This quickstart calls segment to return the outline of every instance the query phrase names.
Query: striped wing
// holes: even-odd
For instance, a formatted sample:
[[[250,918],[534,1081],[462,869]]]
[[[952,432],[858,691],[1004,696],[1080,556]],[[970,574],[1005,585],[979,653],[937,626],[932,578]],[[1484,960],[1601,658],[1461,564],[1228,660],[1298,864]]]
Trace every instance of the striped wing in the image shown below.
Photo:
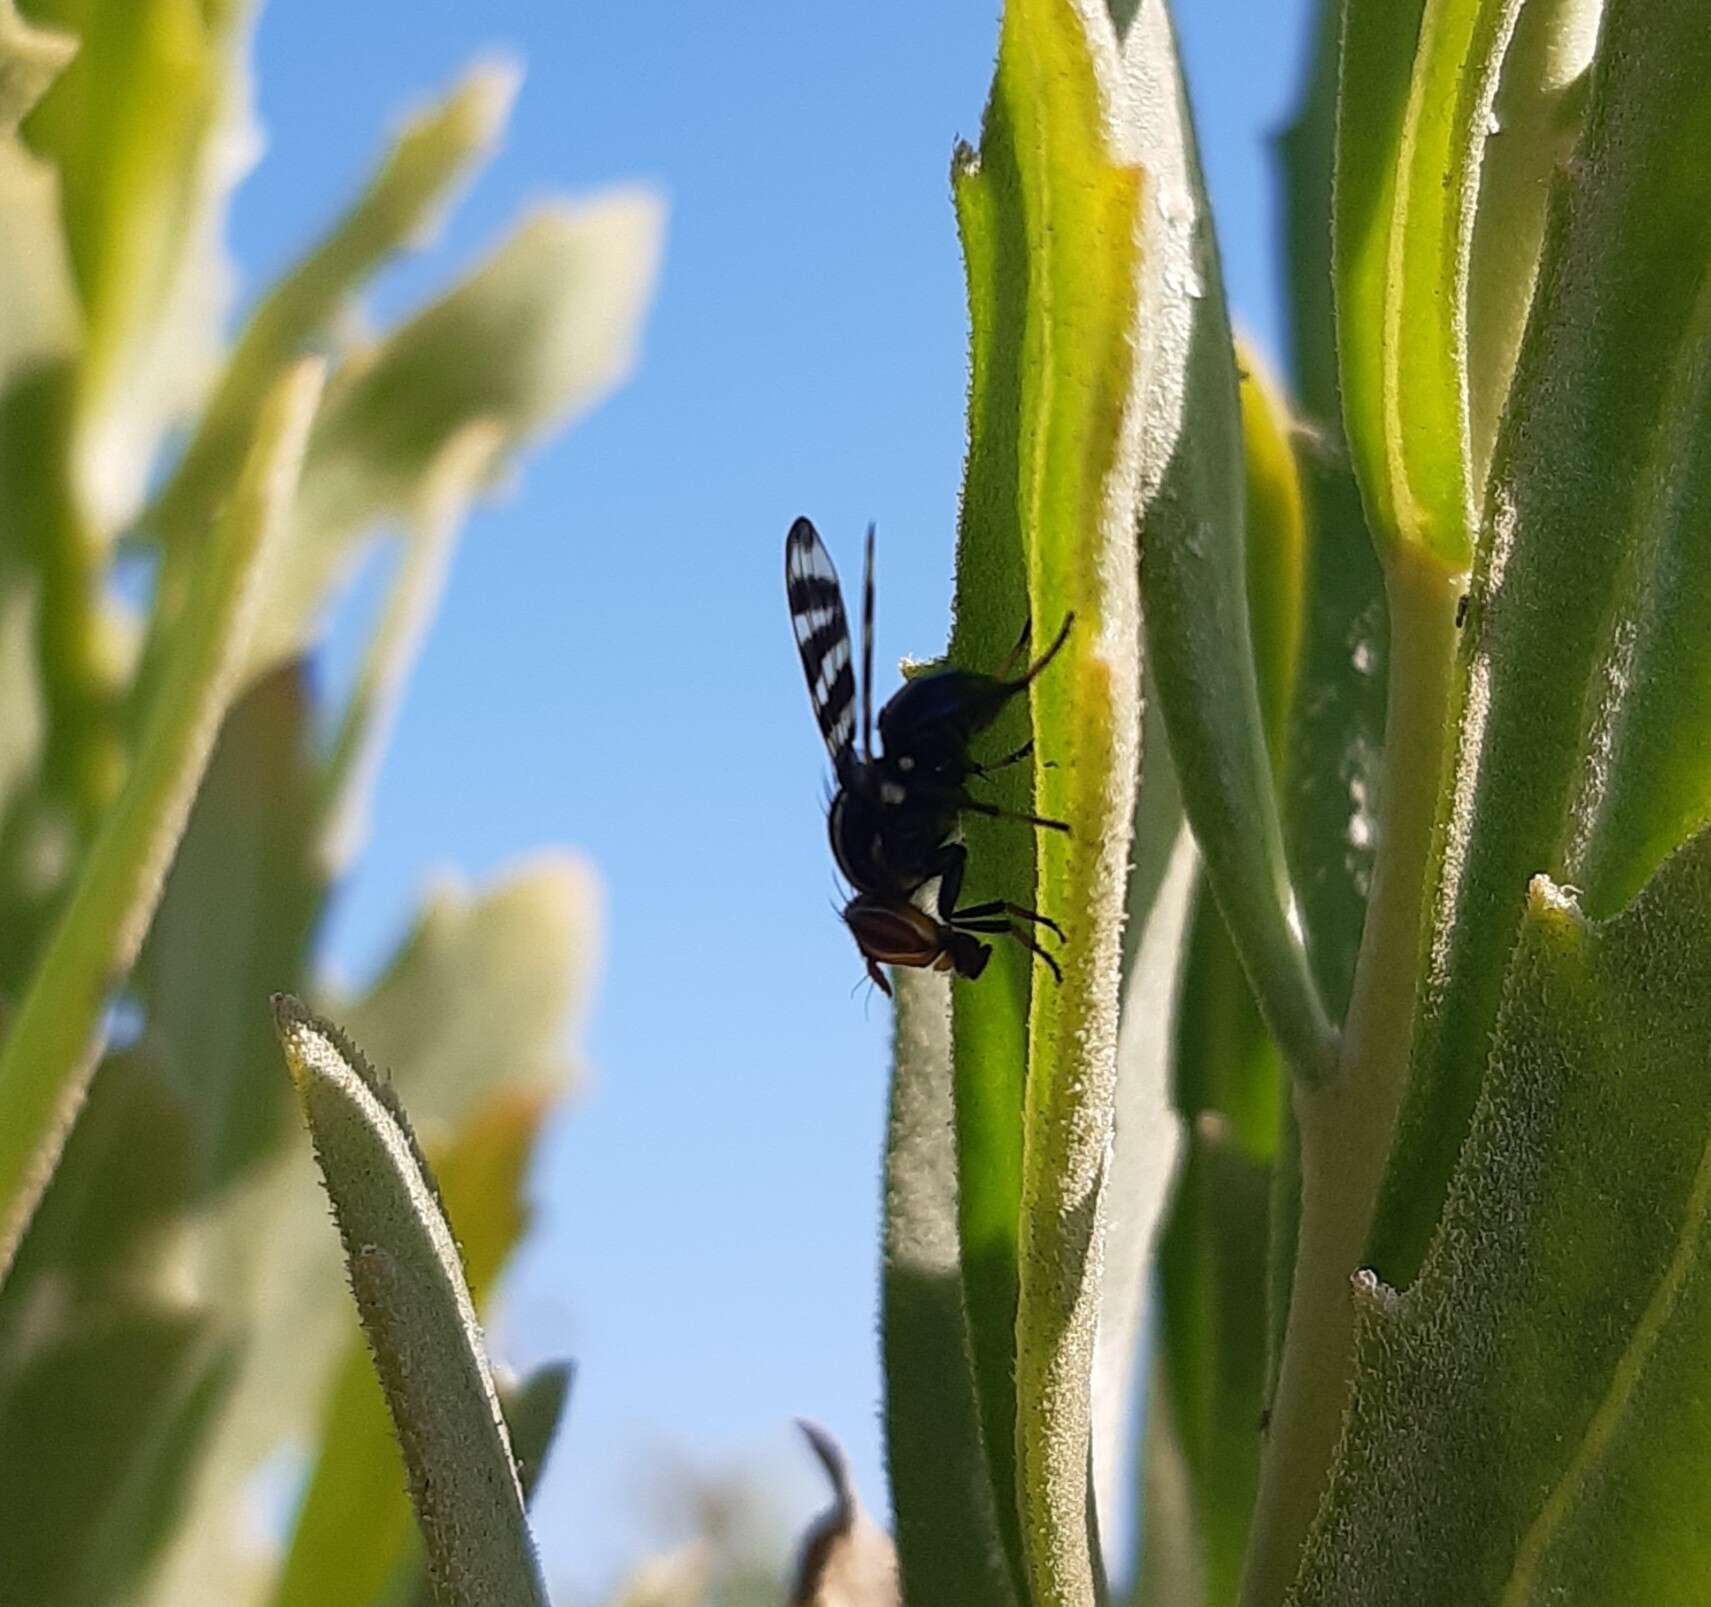
[[[855,729],[856,688],[850,632],[835,567],[812,523],[798,517],[787,535],[785,554],[787,595],[792,625],[817,721],[835,767],[841,772],[852,752]]]

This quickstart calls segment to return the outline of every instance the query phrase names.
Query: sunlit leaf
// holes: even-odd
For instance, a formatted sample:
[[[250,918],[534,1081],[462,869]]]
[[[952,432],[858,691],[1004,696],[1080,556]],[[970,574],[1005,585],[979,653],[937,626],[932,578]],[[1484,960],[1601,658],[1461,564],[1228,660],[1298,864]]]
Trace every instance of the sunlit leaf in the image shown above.
[[[545,1593],[523,1511],[523,1499],[463,1269],[438,1193],[393,1092],[343,1036],[315,1020],[295,1001],[281,997],[274,1003],[280,1036],[343,1242],[352,1291],[404,1457],[411,1495],[437,1593],[458,1603],[545,1604]]]
[[[226,510],[173,656],[131,778],[94,847],[0,1053],[0,1267],[9,1264],[20,1236],[49,1178],[100,1051],[103,1012],[110,990],[128,973],[150,919],[246,647],[270,540],[286,519],[320,385],[320,365],[308,361],[285,378],[269,402],[241,482]]]

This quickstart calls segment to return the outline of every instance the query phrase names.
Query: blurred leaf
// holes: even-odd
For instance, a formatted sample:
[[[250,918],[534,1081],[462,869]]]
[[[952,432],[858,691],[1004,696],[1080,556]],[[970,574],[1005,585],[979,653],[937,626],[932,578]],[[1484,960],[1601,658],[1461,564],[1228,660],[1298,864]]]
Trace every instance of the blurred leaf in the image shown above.
[[[398,1067],[397,1085],[416,1106],[420,1128],[463,1124],[494,1097],[510,1101],[561,1090],[567,1071],[563,1058],[568,1026],[588,988],[597,935],[591,871],[553,857],[537,872],[524,868],[492,889],[434,901],[371,995],[349,1005],[351,1017],[372,1025],[383,1063]],[[243,1371],[197,1492],[197,1506],[155,1599],[156,1607],[173,1607],[220,1592],[231,1603],[263,1599],[272,1581],[259,1580],[241,1593],[231,1581],[247,1557],[233,1551],[230,1537],[240,1529],[245,1484],[284,1441],[321,1418],[349,1343],[349,1308],[339,1284],[337,1250],[324,1226],[324,1198],[293,1152],[228,1194],[198,1243],[198,1285],[225,1300],[251,1333]],[[424,1104],[435,1114],[431,1123],[419,1120]],[[387,1448],[396,1480],[396,1450]],[[510,1087],[514,1072],[526,1086]]]
[[[442,1204],[394,1093],[350,1044],[286,997],[275,1001],[279,1032],[343,1241],[353,1293],[397,1433],[436,1592],[450,1603],[545,1603],[545,1593],[523,1511],[523,1500],[470,1296]]]
[[[10,1264],[17,1242],[52,1172],[100,1051],[101,1015],[110,991],[129,971],[158,898],[244,651],[268,545],[290,502],[320,384],[319,365],[308,362],[286,376],[267,407],[244,476],[224,515],[166,676],[133,773],[97,840],[0,1053],[0,1202],[0,1269]]]
[[[714,1557],[708,1541],[696,1540],[667,1554],[649,1560],[637,1568],[619,1589],[614,1599],[614,1607],[704,1607],[713,1574]]]
[[[1077,621],[1055,666],[1030,689],[1036,745],[1031,805],[1024,770],[995,793],[1000,803],[1069,821],[1070,835],[1043,834],[1036,863],[1032,834],[1005,822],[969,822],[969,902],[998,895],[1066,922],[1063,987],[1034,983],[1034,963],[1020,946],[1000,943],[978,988],[952,989],[962,1267],[979,1407],[1000,1530],[1019,1597],[1090,1601],[1097,1569],[1089,1534],[1089,1386],[1098,1301],[1098,1190],[1114,1106],[1121,923],[1139,746],[1139,631],[1133,539],[1133,247],[1140,175],[1114,158],[1108,117],[1117,42],[1102,11],[1080,11],[1066,0],[1010,0],[1001,27],[998,65],[978,153],[960,152],[953,177],[967,266],[973,335],[969,454],[958,555],[957,611],[950,656],[958,664],[996,666],[1015,637],[1018,612],[1047,629],[1073,611]]]
[[[1162,0],[1145,0],[1123,45],[1123,126],[1131,128],[1150,193],[1142,218],[1138,368],[1146,412],[1141,425],[1141,588],[1148,648],[1186,810],[1213,886],[1270,1029],[1298,1077],[1323,1078],[1335,1057],[1335,1037],[1314,987],[1299,933],[1290,922],[1291,894],[1262,721],[1247,602],[1242,435],[1236,369],[1218,261],[1173,40]]]
[[[231,354],[218,388],[200,417],[193,437],[146,521],[167,539],[199,543],[208,514],[234,474],[263,396],[280,369],[313,342],[323,338],[356,289],[398,250],[421,243],[461,183],[491,152],[502,133],[520,77],[516,67],[495,62],[472,68],[448,98],[407,120],[361,196],[314,247],[272,287],[251,316]]]
[[[507,459],[546,428],[584,413],[621,381],[629,369],[653,282],[663,225],[662,204],[649,192],[632,189],[574,207],[557,203],[534,214],[469,278],[387,337],[376,349],[349,360],[336,373],[311,444],[291,540],[270,580],[268,623],[252,652],[253,670],[301,648],[322,615],[329,590],[355,557],[354,541],[417,505],[421,484],[452,439],[472,423],[498,427]]]
[[[1711,1316],[1706,1247],[1711,1208],[1711,1109],[1704,1097],[1706,1046],[1711,1040],[1711,835],[1703,834],[1666,863],[1629,908],[1607,922],[1587,922],[1570,891],[1534,878],[1480,1096],[1436,1232],[1413,1285],[1399,1294],[1365,1273],[1357,1283],[1361,1357],[1338,1465],[1292,1602],[1373,1607],[1442,1599],[1466,1604],[1700,1602],[1711,1554],[1703,1519],[1711,1454],[1711,1403],[1702,1387]]]
[[[310,712],[303,668],[293,664],[254,685],[226,716],[137,965],[134,990],[144,1012],[143,1044],[196,1121],[197,1193],[208,1194],[274,1149],[289,1131],[289,1093],[279,1085],[276,1044],[267,1018],[254,1001],[302,982],[326,884],[313,850],[316,765],[310,749]]]
[[[0,1402],[0,1567],[8,1599],[36,1607],[88,1607],[128,1599],[141,1574],[179,1516],[180,1499],[201,1438],[230,1381],[233,1350],[220,1340],[218,1325],[200,1313],[141,1309],[118,1311],[67,1336],[14,1377]]]
[[[855,1494],[842,1450],[825,1430],[803,1420],[798,1423],[825,1471],[833,1491],[833,1503],[815,1522],[802,1543],[796,1575],[789,1598],[790,1607],[901,1607],[896,1556],[889,1537],[867,1516]]]
[[[9,1276],[0,1289],[0,1375],[49,1335],[73,1328],[85,1317],[105,1310],[117,1292],[136,1296],[167,1275],[177,1251],[177,1219],[193,1200],[198,1158],[193,1113],[149,1057],[133,1049],[108,1056],[98,1067],[59,1164],[22,1241]]]
[[[588,864],[567,854],[541,854],[477,896],[447,887],[428,897],[414,926],[375,985],[363,996],[337,1004],[342,1016],[383,1063],[396,1068],[397,1085],[408,1096],[420,1122],[455,1120],[501,1078],[509,1085],[558,1091],[571,1076],[564,1049],[566,1019],[580,1017],[597,959],[598,885]]]
[[[354,1344],[337,1370],[321,1413],[318,1452],[273,1595],[273,1607],[315,1607],[334,1598],[354,1605],[379,1601],[386,1584],[414,1554],[413,1531],[397,1441],[366,1349]],[[456,1231],[473,1302],[484,1309],[499,1270],[527,1224],[520,1189],[547,1106],[543,1095],[500,1091],[469,1117],[435,1168],[448,1219]]]
[[[60,221],[58,179],[50,165],[31,156],[16,135],[17,126],[76,53],[76,40],[67,34],[34,26],[19,16],[13,0],[0,0],[0,393],[9,389],[24,366],[68,351],[77,337],[78,313]]]
[[[0,0],[0,136],[13,136],[21,120],[35,106],[54,79],[76,54],[77,42],[73,36],[53,29],[38,27],[18,15],[15,0]],[[9,137],[0,144],[11,146]]]
[[[367,796],[407,678],[437,606],[455,541],[470,504],[503,442],[496,427],[476,422],[453,437],[424,477],[419,506],[413,513],[386,603],[340,720],[327,767],[322,828],[323,854],[333,875],[353,857],[366,827]]]
[[[245,35],[241,6],[189,0],[34,0],[36,20],[65,27],[80,39],[77,54],[24,125],[30,145],[58,169],[66,236],[83,314],[84,338],[78,359],[72,442],[72,487],[79,514],[99,536],[110,535],[135,512],[163,432],[189,412],[213,367],[215,334],[229,294],[230,271],[219,239],[227,195],[252,161],[258,144],[249,120],[247,75],[238,56]]]
[[[966,1600],[1004,1607],[1015,1600],[1000,1543],[973,1390],[957,1240],[957,1185],[950,1032],[950,980],[937,973],[900,970],[896,975],[896,1030],[885,1165],[881,1325],[885,1398],[885,1443],[899,1567],[906,1600],[916,1602]]]

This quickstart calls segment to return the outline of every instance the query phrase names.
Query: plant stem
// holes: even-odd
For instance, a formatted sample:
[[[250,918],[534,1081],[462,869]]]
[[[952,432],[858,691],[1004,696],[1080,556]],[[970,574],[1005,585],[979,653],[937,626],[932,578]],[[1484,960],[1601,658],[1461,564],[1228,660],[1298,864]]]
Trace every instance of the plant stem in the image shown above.
[[[1461,578],[1416,547],[1393,552],[1387,577],[1391,647],[1379,848],[1337,1075],[1318,1087],[1297,1080],[1293,1099],[1300,1131],[1302,1182],[1299,1241],[1282,1362],[1261,1469],[1242,1599],[1245,1607],[1272,1607],[1283,1601],[1299,1567],[1301,1550],[1322,1495],[1340,1431],[1351,1378],[1354,1312],[1349,1280],[1361,1263],[1408,1069],[1427,904],[1426,893],[1444,764]]]

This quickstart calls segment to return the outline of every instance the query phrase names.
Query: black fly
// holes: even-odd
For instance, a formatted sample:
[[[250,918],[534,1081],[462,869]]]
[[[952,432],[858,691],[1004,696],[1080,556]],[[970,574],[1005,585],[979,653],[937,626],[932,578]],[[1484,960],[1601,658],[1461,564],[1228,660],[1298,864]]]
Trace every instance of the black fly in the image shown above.
[[[952,835],[963,810],[1065,832],[1065,823],[1007,811],[968,794],[968,781],[1027,756],[1031,743],[989,766],[972,759],[968,745],[1052,660],[1068,635],[1072,615],[1040,658],[1014,678],[950,669],[915,677],[878,712],[880,751],[873,744],[873,529],[868,530],[863,592],[860,744],[856,740],[856,679],[850,632],[835,567],[812,524],[803,517],[794,522],[785,541],[787,594],[793,627],[816,717],[831,757],[837,784],[827,821],[834,858],[855,893],[843,913],[875,983],[889,995],[881,963],[947,970],[969,979],[981,975],[991,951],[976,934],[1010,934],[1041,959],[1060,981],[1059,967],[1027,928],[1042,925],[1062,939],[1063,931],[1045,916],[999,899],[958,909],[967,851]],[[913,903],[915,893],[937,878],[936,917]],[[1025,629],[1011,660],[1020,658],[1028,637]]]

